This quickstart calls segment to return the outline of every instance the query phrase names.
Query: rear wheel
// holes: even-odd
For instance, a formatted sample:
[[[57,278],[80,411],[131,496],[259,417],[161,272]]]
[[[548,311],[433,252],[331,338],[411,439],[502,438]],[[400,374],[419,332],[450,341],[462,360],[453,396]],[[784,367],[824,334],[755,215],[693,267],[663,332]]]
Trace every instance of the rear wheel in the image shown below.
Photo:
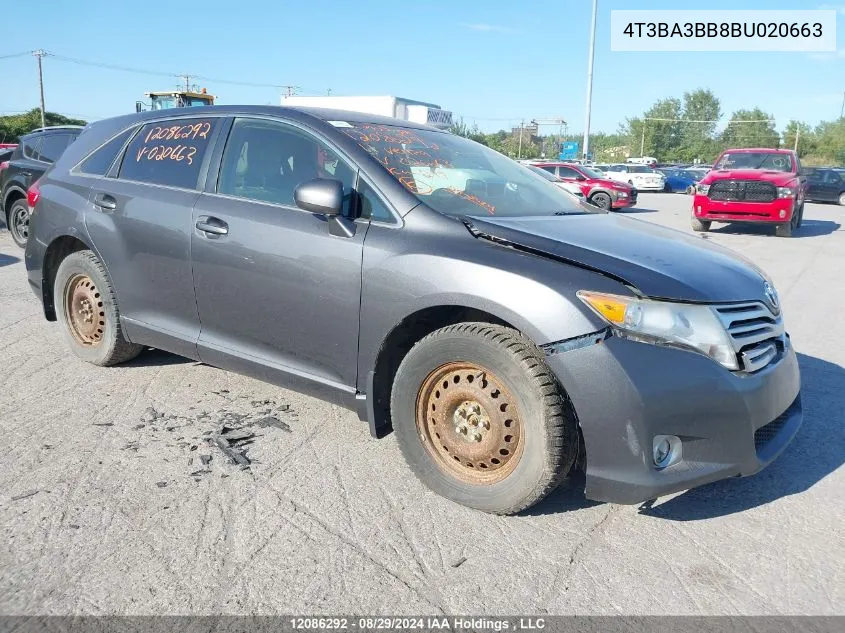
[[[701,220],[693,216],[691,219],[691,226],[694,232],[708,232],[711,226],[711,221]]]
[[[130,360],[140,353],[142,346],[131,343],[124,338],[119,319],[119,310],[111,283],[102,264],[93,252],[84,250],[72,253],[62,261],[57,272],[54,287],[57,318],[65,330],[66,338],[75,354],[84,360],[96,365],[109,366]]]
[[[401,450],[416,476],[435,492],[458,503],[496,514],[512,514],[527,508],[544,498],[570,470],[577,454],[578,436],[574,416],[553,374],[544,363],[542,352],[520,333],[509,328],[483,323],[463,323],[439,329],[416,344],[404,359],[396,373],[391,397],[391,415]]]
[[[845,192],[844,192],[842,193],[841,193],[838,199],[838,204],[844,206],[845,206]]]
[[[606,210],[610,210],[612,203],[610,196],[608,194],[601,192],[593,194],[590,198],[590,202],[596,206],[602,209]]]
[[[28,239],[29,231],[29,224],[30,216],[28,207],[25,199],[20,199],[13,202],[8,217],[8,228],[14,242],[21,248],[25,248]]]

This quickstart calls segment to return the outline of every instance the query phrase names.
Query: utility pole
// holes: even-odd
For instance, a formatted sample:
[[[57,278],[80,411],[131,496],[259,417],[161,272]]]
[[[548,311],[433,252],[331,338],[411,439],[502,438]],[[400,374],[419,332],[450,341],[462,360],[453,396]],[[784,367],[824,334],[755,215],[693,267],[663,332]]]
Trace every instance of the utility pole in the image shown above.
[[[798,149],[798,145],[800,133],[801,128],[799,123],[796,128],[796,133],[794,145],[794,150],[797,154]]]
[[[840,119],[844,117],[845,117],[845,91],[843,91],[843,100],[840,112]]]
[[[644,157],[644,148],[645,126],[645,120],[643,120],[642,125],[641,144],[640,157]]]
[[[296,90],[298,89],[298,86],[290,85],[283,85],[285,86],[280,86],[285,89],[285,96],[289,97],[294,95]]]
[[[185,80],[185,92],[190,92],[190,81],[191,75],[187,74],[184,74],[179,77]]]
[[[592,7],[591,32],[589,48],[586,100],[585,127],[584,131],[583,144],[584,148],[583,151],[585,159],[589,157],[589,143],[592,93],[593,72],[595,45],[595,39],[597,12],[597,0],[593,0]]]
[[[521,159],[521,155],[522,141],[524,125],[524,120],[522,120],[520,124],[519,133],[518,155],[518,159]]]
[[[40,105],[41,127],[46,127],[45,118],[45,104],[42,65],[42,58],[48,54],[42,49],[38,49],[32,53],[37,59],[39,80],[40,96]]]

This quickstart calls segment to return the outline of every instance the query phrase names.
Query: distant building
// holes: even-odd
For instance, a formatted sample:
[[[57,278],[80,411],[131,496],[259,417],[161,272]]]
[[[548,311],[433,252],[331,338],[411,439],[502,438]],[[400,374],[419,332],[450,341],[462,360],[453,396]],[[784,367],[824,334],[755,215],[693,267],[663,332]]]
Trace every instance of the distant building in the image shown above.
[[[281,106],[293,106],[337,109],[384,116],[432,126],[443,129],[451,127],[453,120],[452,112],[441,108],[436,104],[392,96],[313,96],[283,95],[281,99]]]

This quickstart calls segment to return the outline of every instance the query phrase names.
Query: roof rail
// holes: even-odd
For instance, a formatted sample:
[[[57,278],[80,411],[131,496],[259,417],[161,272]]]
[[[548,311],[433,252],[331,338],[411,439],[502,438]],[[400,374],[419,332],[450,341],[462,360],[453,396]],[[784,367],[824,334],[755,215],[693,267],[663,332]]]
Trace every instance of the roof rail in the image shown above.
[[[84,129],[85,126],[77,125],[57,125],[55,126],[49,126],[41,127],[31,130],[29,133],[39,132],[47,130],[58,129]]]

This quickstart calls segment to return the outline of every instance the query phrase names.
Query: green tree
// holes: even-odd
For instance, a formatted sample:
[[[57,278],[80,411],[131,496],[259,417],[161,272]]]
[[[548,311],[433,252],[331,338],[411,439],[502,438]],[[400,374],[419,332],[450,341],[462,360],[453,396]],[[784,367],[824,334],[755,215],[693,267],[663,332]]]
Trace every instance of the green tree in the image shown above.
[[[681,143],[681,125],[679,121],[681,117],[681,101],[676,98],[660,99],[640,117],[628,119],[625,128],[629,137],[628,143],[631,147],[633,155],[638,156],[642,155],[653,156],[663,160],[674,153]]]
[[[721,135],[721,141],[724,147],[754,147],[777,148],[780,143],[780,136],[774,127],[773,116],[756,107],[749,110],[736,110]]]
[[[720,101],[709,89],[698,89],[691,92],[686,92],[683,96],[682,117],[685,121],[680,132],[681,139],[676,152],[672,159],[681,161],[710,160],[717,152],[715,133],[716,125],[722,115]]]
[[[35,108],[25,113],[0,117],[0,142],[13,143],[18,141],[20,137],[41,126],[40,110]],[[66,117],[57,113],[45,112],[45,122],[46,126],[63,125],[85,125],[87,121]]]
[[[783,145],[787,148],[794,148],[796,144],[796,135],[798,142],[798,153],[801,158],[814,155],[817,151],[817,141],[816,136],[811,126],[807,123],[795,120],[790,120],[785,129],[783,135]]]

